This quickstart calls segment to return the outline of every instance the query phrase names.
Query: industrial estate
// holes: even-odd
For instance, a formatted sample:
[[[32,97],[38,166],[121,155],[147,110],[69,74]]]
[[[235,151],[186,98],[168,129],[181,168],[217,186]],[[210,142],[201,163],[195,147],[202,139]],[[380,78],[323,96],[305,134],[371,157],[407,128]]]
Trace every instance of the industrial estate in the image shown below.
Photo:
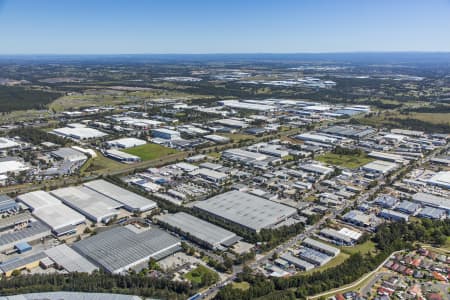
[[[230,63],[194,62],[182,66],[172,63],[157,65],[139,60],[129,64],[114,57],[99,64],[44,61],[32,65],[8,60],[0,62],[0,99],[14,97],[12,92],[21,93],[25,108],[0,106],[3,113],[0,117],[0,292],[10,299],[94,299],[91,293],[97,292],[95,299],[305,299],[448,299],[450,268],[450,154],[449,150],[450,118],[448,69],[433,71],[413,65],[383,67],[335,62],[302,63],[300,59],[287,62]],[[26,103],[31,98],[52,100],[38,104]],[[37,71],[28,77],[27,70]]]

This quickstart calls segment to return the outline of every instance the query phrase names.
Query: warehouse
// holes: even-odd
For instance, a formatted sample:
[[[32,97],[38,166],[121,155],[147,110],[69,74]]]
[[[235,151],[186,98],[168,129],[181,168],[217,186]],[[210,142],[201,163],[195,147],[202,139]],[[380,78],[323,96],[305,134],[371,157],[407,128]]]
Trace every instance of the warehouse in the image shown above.
[[[15,212],[19,210],[19,206],[18,205],[13,199],[6,195],[0,195],[0,213],[4,213]]]
[[[22,212],[24,213],[15,214],[10,216],[6,218],[0,218],[0,231],[4,231],[12,229],[16,227],[17,226],[23,226],[29,222],[29,221],[32,217],[30,213],[28,212]]]
[[[202,138],[204,138],[213,142],[218,143],[225,144],[229,142],[230,142],[230,138],[224,136],[216,135],[206,135]]]
[[[98,269],[98,268],[78,253],[65,244],[62,244],[55,247],[48,249],[44,251],[47,256],[59,267],[64,269],[69,272],[90,273]]]
[[[152,136],[156,138],[159,138],[169,140],[181,139],[181,137],[180,132],[164,128],[159,128],[157,129],[153,129],[152,132]]]
[[[333,247],[326,244],[310,238],[306,238],[301,244],[307,247],[318,251],[330,256],[337,256],[340,252],[341,251],[337,248]]]
[[[350,246],[354,244],[355,240],[348,236],[338,231],[331,228],[325,228],[320,231],[320,235],[321,235],[334,241],[337,245],[341,245]]]
[[[335,144],[339,141],[337,140],[339,139],[331,137],[317,134],[308,133],[305,133],[295,136],[295,138],[300,140],[307,141],[323,143],[328,144]]]
[[[252,231],[258,232],[262,229],[271,228],[284,221],[297,213],[296,209],[256,196],[238,191],[230,191],[225,193],[215,196],[204,201],[197,202],[194,206],[195,208],[206,212],[214,216],[224,220],[241,226]]]
[[[252,152],[240,149],[229,149],[222,152],[222,158],[223,158],[244,163],[250,163],[254,161],[262,161],[268,159],[267,155],[262,154],[260,153]]]
[[[0,252],[10,249],[14,248],[15,245],[23,242],[27,242],[27,243],[38,240],[48,236],[52,234],[49,227],[43,223],[39,221],[35,221],[33,222],[29,222],[27,226],[22,229],[5,233],[5,234],[0,235]]]
[[[94,222],[102,222],[106,223],[113,217],[118,215],[117,209],[123,206],[110,198],[85,187],[67,187],[52,191],[51,194],[58,198],[65,204],[81,213]]]
[[[51,152],[51,155],[56,158],[62,160],[74,162],[79,161],[83,161],[87,159],[86,155],[83,153],[72,148],[65,147]]]
[[[384,208],[391,208],[397,204],[399,200],[396,198],[392,196],[385,194],[377,197],[374,201],[375,204]]]
[[[12,259],[8,261],[4,262],[0,264],[0,269],[4,275],[6,277],[10,277],[12,274],[14,270],[31,270],[38,267],[41,261],[42,260],[46,258],[46,257],[45,253],[41,252],[39,252],[26,257],[16,259]]]
[[[389,153],[374,151],[373,151],[369,153],[368,156],[376,159],[390,162],[395,163],[403,164],[405,163],[405,159],[400,155]]]
[[[188,173],[192,176],[196,176],[204,179],[205,180],[212,182],[216,184],[222,184],[228,179],[228,175],[224,173],[204,168],[200,168]]]
[[[151,258],[158,260],[170,255],[180,250],[180,240],[162,230],[156,228],[146,229],[148,228],[140,229],[129,225],[125,227],[117,227],[100,233],[75,243],[73,249],[97,264],[106,271],[114,274],[125,273],[130,269],[146,262]]]
[[[439,219],[443,219],[447,218],[447,214],[445,210],[433,207],[425,207],[419,212],[418,216],[424,218],[434,219],[438,220]]]
[[[392,210],[388,209],[382,209],[382,210],[379,215],[380,217],[393,221],[402,221],[406,222],[409,220],[409,216],[406,214]]]
[[[114,159],[123,163],[135,163],[141,161],[141,158],[135,155],[134,155],[124,152],[114,149],[110,149],[105,151],[106,156],[110,157],[110,158]]]
[[[321,175],[326,175],[331,174],[334,170],[335,169],[331,168],[318,164],[312,163],[304,163],[306,164],[301,164],[300,163],[299,168],[304,171]]]
[[[216,249],[224,250],[224,247],[228,247],[238,241],[240,238],[235,234],[211,223],[207,222],[183,212],[180,212],[175,214],[168,214],[157,217],[158,222],[177,232],[186,236],[196,242],[202,245],[215,250]]]
[[[106,143],[110,146],[109,147],[125,149],[143,145],[147,144],[146,143],[146,141],[140,139],[134,138],[120,138],[122,139],[117,139],[109,141]]]
[[[412,198],[412,201],[419,203],[424,206],[429,206],[442,209],[446,211],[448,213],[450,213],[450,199],[448,198],[437,196],[431,194],[420,192],[415,194],[414,194]]]
[[[108,135],[107,134],[96,129],[85,127],[62,127],[64,128],[60,128],[52,130],[51,132],[55,134],[66,138],[70,138],[78,140],[84,140],[100,138],[101,138]]]
[[[9,149],[19,147],[20,145],[14,141],[13,140],[1,137],[0,138],[0,151]]]
[[[96,180],[83,184],[83,186],[88,188],[103,195],[112,199],[124,205],[124,208],[131,212],[143,212],[151,210],[157,207],[157,204],[153,201],[137,194],[103,180],[99,179],[101,180]]]
[[[35,191],[17,197],[18,200],[28,206],[31,210],[34,216],[49,226],[52,230],[52,231],[58,235],[65,234],[76,230],[75,226],[85,222],[85,217],[67,206],[62,204],[60,200],[49,194],[43,191]]]
[[[363,166],[362,167],[363,170],[367,172],[385,175],[390,173],[397,169],[398,167],[399,166],[395,163],[384,161],[379,160],[375,160],[375,161],[369,163]]]
[[[404,200],[406,201],[402,201],[395,209],[401,212],[408,214],[414,214],[421,208],[420,204],[408,201]]]
[[[254,111],[267,112],[275,111],[277,107],[270,105],[260,104],[247,102],[243,102],[236,100],[224,100],[217,102],[221,105],[235,109],[254,110]]]
[[[295,266],[295,267],[300,269],[304,271],[308,271],[314,268],[315,266],[312,264],[306,261],[300,259],[294,256],[289,253],[284,253],[284,254],[280,256],[280,258]]]
[[[21,161],[16,158],[12,157],[6,157],[4,158],[0,158],[0,175],[2,174],[6,175],[9,173],[17,174],[21,172],[29,170],[29,167],[24,164],[25,163]]]
[[[327,255],[323,253],[310,248],[302,248],[299,252],[299,254],[298,254],[300,258],[317,266],[322,266],[329,262],[333,257]]]
[[[436,174],[429,179],[427,181],[428,184],[441,187],[441,188],[450,189],[450,171],[441,171]]]

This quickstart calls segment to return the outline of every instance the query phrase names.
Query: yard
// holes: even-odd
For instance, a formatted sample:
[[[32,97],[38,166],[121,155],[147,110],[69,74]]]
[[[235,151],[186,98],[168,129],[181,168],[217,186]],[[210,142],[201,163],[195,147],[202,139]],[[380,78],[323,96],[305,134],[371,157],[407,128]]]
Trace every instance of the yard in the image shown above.
[[[218,281],[219,279],[219,275],[214,271],[202,265],[199,265],[198,267],[192,270],[186,274],[185,273],[184,278],[190,281],[193,285],[200,286],[207,286],[212,284]]]
[[[177,153],[180,152],[176,150],[156,144],[152,144],[151,143],[147,144],[122,150],[124,152],[140,157],[142,161],[146,161],[151,160],[158,159],[162,157]]]
[[[315,158],[317,160],[324,163],[331,165],[339,166],[348,168],[353,169],[360,167],[374,160],[368,157],[364,154],[354,155],[355,154],[349,155],[337,154],[329,152]]]

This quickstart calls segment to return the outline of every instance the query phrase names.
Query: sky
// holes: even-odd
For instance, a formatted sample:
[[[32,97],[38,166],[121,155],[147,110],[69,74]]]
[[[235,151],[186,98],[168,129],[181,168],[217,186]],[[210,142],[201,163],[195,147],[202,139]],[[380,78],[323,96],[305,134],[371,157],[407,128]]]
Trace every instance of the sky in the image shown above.
[[[124,54],[209,53],[270,53],[398,51],[450,51],[450,0],[214,0],[0,0],[0,54]]]

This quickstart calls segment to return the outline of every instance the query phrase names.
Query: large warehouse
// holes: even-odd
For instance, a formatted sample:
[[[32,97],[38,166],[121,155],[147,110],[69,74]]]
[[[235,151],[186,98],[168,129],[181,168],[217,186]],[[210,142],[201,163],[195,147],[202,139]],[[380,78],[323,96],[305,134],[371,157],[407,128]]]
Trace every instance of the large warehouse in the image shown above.
[[[99,138],[106,136],[107,134],[96,129],[85,127],[64,127],[62,128],[55,129],[51,132],[53,133],[66,138],[70,138],[78,140],[85,140]]]
[[[157,203],[153,201],[137,194],[115,185],[104,180],[95,180],[82,185],[88,188],[112,199],[124,205],[124,208],[132,212],[137,211],[142,212],[151,210],[157,207]]]
[[[175,214],[168,214],[157,217],[157,220],[165,226],[177,232],[187,236],[194,241],[207,247],[213,249],[223,249],[224,245],[226,248],[241,239],[234,233],[215,225],[183,212],[180,212]]]
[[[67,187],[51,191],[51,194],[58,198],[65,204],[76,210],[91,220],[97,223],[100,222],[107,222],[114,216],[118,215],[117,209],[123,206],[122,204],[112,199],[90,189],[86,187],[79,186],[77,187]]]
[[[263,198],[238,191],[231,191],[215,196],[204,201],[197,202],[194,207],[224,220],[244,227],[253,231],[258,232],[262,229],[271,228],[283,221],[296,214],[297,210],[294,208],[270,201]]]
[[[117,227],[100,233],[75,243],[73,249],[97,264],[110,273],[117,274],[126,272],[130,269],[146,262],[151,258],[158,260],[179,251],[181,243],[179,239],[160,229],[155,228],[147,229],[138,229],[132,225],[124,227]]]
[[[36,191],[24,194],[17,197],[18,200],[28,206],[31,210],[34,216],[49,226],[56,235],[61,235],[75,230],[75,226],[84,222],[85,222],[85,217],[72,209],[61,203],[61,201],[49,194],[43,191]]]
[[[47,236],[51,234],[50,228],[43,223],[39,221],[35,221],[33,222],[29,222],[27,227],[16,231],[11,231],[4,234],[0,235],[0,251],[4,251],[12,248],[16,245],[25,242],[27,243],[38,240]]]
[[[45,253],[55,264],[69,272],[90,273],[99,269],[85,258],[65,244],[61,244],[51,248],[44,251]]]

